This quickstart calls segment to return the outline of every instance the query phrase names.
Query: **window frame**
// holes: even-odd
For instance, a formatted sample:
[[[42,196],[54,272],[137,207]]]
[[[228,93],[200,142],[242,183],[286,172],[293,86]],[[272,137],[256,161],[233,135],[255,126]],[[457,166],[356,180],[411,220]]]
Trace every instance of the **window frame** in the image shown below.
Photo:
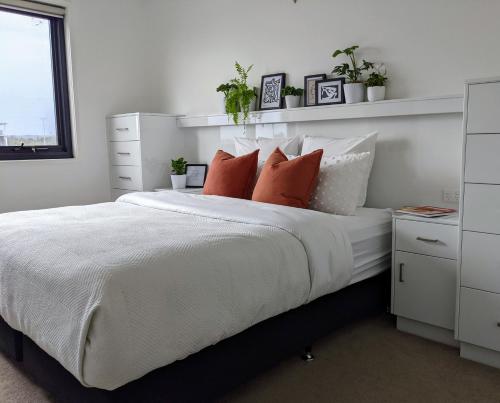
[[[72,132],[71,111],[66,48],[65,25],[65,17],[53,16],[42,13],[24,10],[14,9],[0,5],[0,11],[14,13],[48,20],[50,28],[51,54],[54,92],[54,102],[58,145],[24,146],[0,146],[0,160],[30,160],[53,159],[67,159],[74,158]]]

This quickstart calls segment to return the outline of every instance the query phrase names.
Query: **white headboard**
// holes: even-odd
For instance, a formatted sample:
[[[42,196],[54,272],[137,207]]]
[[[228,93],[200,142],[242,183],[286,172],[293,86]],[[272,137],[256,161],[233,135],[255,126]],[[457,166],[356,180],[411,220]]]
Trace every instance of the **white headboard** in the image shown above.
[[[217,148],[223,148],[229,152],[234,151],[232,140],[234,136],[263,137],[303,136],[310,135],[338,137],[350,137],[364,135],[376,130],[379,134],[374,165],[369,183],[367,207],[397,207],[410,204],[419,204],[450,205],[443,201],[443,189],[459,189],[462,113],[445,113],[443,114],[365,118],[255,125],[248,125],[245,134],[242,126],[199,127],[186,129],[187,158],[192,161],[209,163]]]

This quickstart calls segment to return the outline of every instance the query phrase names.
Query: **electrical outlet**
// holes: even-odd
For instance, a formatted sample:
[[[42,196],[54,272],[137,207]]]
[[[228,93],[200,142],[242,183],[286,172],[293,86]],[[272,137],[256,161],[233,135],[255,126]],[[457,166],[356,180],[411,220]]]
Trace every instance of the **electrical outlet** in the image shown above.
[[[459,203],[460,197],[460,191],[454,188],[447,188],[443,189],[443,201],[449,203]]]

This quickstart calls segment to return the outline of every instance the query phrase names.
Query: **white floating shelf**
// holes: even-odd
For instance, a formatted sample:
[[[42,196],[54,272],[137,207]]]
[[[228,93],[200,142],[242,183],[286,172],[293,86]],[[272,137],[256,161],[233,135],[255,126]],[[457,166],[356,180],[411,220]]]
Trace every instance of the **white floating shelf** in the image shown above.
[[[285,109],[266,111],[251,112],[248,124],[254,125],[259,124],[285,123],[330,120],[365,118],[423,115],[458,113],[463,113],[463,95],[458,95],[387,100],[375,102],[366,102],[355,104],[348,104],[295,108],[289,110]],[[179,127],[195,127],[228,126],[235,125],[227,115],[204,115],[179,117],[177,121]]]

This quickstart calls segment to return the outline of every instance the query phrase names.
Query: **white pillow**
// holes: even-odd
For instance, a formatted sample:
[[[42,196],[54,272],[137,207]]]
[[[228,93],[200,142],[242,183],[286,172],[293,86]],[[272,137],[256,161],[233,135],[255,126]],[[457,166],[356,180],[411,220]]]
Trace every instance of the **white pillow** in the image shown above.
[[[370,153],[366,152],[357,154],[347,154],[339,156],[322,158],[318,179],[318,183],[310,204],[310,208],[319,211],[341,215],[354,215],[357,207],[358,197],[366,175],[370,168]]]
[[[374,132],[367,135],[359,137],[347,138],[310,137],[305,137],[303,144],[301,155],[307,154],[318,149],[324,149],[323,158],[342,155],[349,153],[358,153],[369,152],[370,156],[369,169],[363,182],[358,199],[358,206],[364,206],[366,202],[368,183],[375,156],[375,150],[378,133]]]
[[[299,139],[297,136],[290,138],[264,138],[252,139],[236,137],[234,141],[236,152],[236,156],[240,156],[248,154],[260,148],[259,157],[259,161],[265,161],[278,146],[284,154],[297,155],[299,154]]]

